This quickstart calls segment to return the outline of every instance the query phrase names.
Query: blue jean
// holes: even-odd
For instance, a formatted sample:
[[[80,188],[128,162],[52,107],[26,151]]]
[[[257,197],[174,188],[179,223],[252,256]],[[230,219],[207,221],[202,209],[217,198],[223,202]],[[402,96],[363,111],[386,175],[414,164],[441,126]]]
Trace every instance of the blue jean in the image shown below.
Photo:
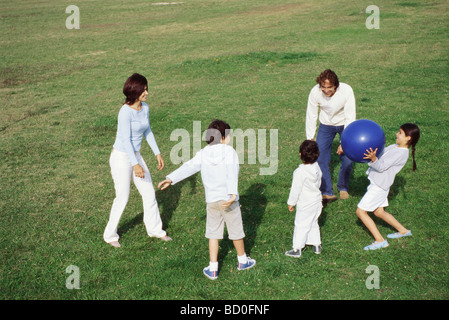
[[[332,143],[337,133],[341,136],[345,126],[331,126],[320,124],[318,130],[316,141],[319,147],[320,155],[317,161],[322,172],[322,176],[321,191],[323,195],[334,195],[332,184],[332,179],[329,165],[330,166],[332,147]],[[351,174],[353,161],[343,154],[344,155],[340,155],[341,164],[338,177],[337,188],[340,191],[348,191],[348,187],[350,175]]]

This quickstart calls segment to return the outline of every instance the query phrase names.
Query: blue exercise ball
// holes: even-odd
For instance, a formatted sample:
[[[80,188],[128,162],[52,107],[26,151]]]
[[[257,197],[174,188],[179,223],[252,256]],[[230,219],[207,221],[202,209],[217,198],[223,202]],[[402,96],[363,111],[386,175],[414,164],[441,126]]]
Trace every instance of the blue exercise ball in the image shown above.
[[[374,121],[366,119],[360,119],[349,124],[344,130],[341,136],[341,144],[344,154],[353,161],[360,163],[366,163],[371,161],[368,159],[363,159],[367,149],[373,148],[373,150],[378,149],[376,155],[379,156],[383,150],[385,145],[385,134],[381,127]]]

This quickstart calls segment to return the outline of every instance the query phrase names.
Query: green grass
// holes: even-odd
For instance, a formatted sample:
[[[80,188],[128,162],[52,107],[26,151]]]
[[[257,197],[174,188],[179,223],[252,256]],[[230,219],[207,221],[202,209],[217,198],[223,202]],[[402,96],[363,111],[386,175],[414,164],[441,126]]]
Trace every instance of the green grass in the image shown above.
[[[372,2],[335,1],[207,1],[191,0],[179,5],[153,6],[149,1],[76,1],[81,17],[80,30],[65,29],[66,5],[59,2],[4,1],[0,3],[1,48],[0,95],[2,102],[0,124],[0,299],[190,299],[198,300],[245,299],[323,299],[440,300],[449,298],[448,268],[448,138],[448,30],[446,1],[380,1],[380,30],[370,30],[365,28],[365,9]],[[106,245],[101,238],[115,193],[108,162],[116,130],[116,116],[123,101],[122,86],[127,77],[136,71],[149,78],[151,124],[167,166],[161,173],[149,147],[143,143],[142,153],[151,169],[154,185],[177,167],[169,161],[170,149],[178,142],[170,141],[170,133],[180,127],[192,132],[193,121],[201,121],[203,131],[214,117],[227,120],[234,129],[279,129],[279,166],[276,175],[259,176],[260,164],[241,164],[239,186],[248,253],[258,261],[255,268],[247,272],[237,272],[235,250],[227,239],[220,242],[220,278],[212,283],[200,271],[209,262],[205,226],[204,191],[199,174],[157,194],[165,229],[175,240],[167,244],[147,237],[143,226],[141,198],[134,186],[119,228],[123,248],[118,250]],[[335,69],[341,81],[350,84],[356,93],[357,117],[376,120],[386,132],[388,144],[394,143],[394,134],[403,122],[416,122],[423,132],[417,150],[418,171],[412,173],[410,161],[400,172],[391,191],[388,210],[413,231],[413,237],[392,241],[388,249],[371,252],[361,250],[373,239],[355,216],[355,207],[367,188],[366,165],[356,163],[351,180],[351,198],[326,205],[320,219],[323,247],[321,256],[306,250],[298,261],[283,255],[291,246],[294,216],[286,207],[293,169],[298,165],[298,146],[305,138],[304,120],[307,97],[317,75],[325,68]],[[72,264],[80,267],[80,290],[67,290],[65,269]],[[368,265],[380,267],[380,289],[368,290],[365,285]],[[379,221],[379,230],[385,235],[393,230]],[[331,163],[336,182],[338,162],[335,157]]]

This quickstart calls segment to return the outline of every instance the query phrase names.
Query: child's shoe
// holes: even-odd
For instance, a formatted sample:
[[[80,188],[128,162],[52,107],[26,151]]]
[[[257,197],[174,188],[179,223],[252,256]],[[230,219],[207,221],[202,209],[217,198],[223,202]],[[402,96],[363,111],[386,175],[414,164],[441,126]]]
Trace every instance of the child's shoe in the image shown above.
[[[412,234],[410,229],[406,234],[402,234],[398,232],[393,234],[389,234],[388,233],[387,238],[391,238],[395,239],[403,237],[409,236],[413,235]]]
[[[247,262],[245,263],[238,263],[238,270],[243,270],[251,268],[256,264],[256,262],[255,260],[250,258],[251,257],[247,257]]]
[[[291,250],[290,250],[286,252],[285,251],[285,255],[292,257],[297,258],[301,257],[301,250],[297,249],[293,249]]]
[[[376,241],[369,245],[365,247],[364,246],[364,250],[374,250],[382,248],[388,247],[389,243],[388,244],[387,240],[382,241],[384,242],[378,242]]]
[[[212,271],[210,270],[210,266],[206,267],[203,270],[204,275],[209,278],[209,279],[214,280],[218,278],[218,271]]]
[[[314,253],[316,254],[320,254],[322,249],[321,245],[314,246],[313,244],[312,248]]]

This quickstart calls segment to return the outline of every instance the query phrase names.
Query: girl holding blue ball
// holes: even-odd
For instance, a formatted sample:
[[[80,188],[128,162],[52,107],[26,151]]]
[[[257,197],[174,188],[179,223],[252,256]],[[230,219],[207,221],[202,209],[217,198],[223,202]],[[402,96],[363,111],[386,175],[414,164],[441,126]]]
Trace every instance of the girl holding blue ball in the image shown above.
[[[388,241],[384,239],[374,222],[368,214],[369,211],[374,213],[376,217],[380,218],[396,229],[399,232],[387,235],[388,238],[399,238],[407,236],[411,236],[411,230],[407,229],[401,224],[389,213],[384,210],[388,203],[388,193],[396,175],[403,167],[407,162],[409,155],[409,147],[412,146],[413,167],[413,171],[416,171],[415,152],[415,148],[420,136],[420,130],[416,124],[408,123],[404,123],[400,128],[396,136],[396,143],[385,148],[383,152],[377,157],[377,149],[373,150],[372,149],[366,150],[365,158],[370,160],[367,172],[370,183],[365,194],[359,203],[356,212],[358,217],[373,235],[375,242],[365,247],[364,250],[373,250],[383,248],[389,246]]]

